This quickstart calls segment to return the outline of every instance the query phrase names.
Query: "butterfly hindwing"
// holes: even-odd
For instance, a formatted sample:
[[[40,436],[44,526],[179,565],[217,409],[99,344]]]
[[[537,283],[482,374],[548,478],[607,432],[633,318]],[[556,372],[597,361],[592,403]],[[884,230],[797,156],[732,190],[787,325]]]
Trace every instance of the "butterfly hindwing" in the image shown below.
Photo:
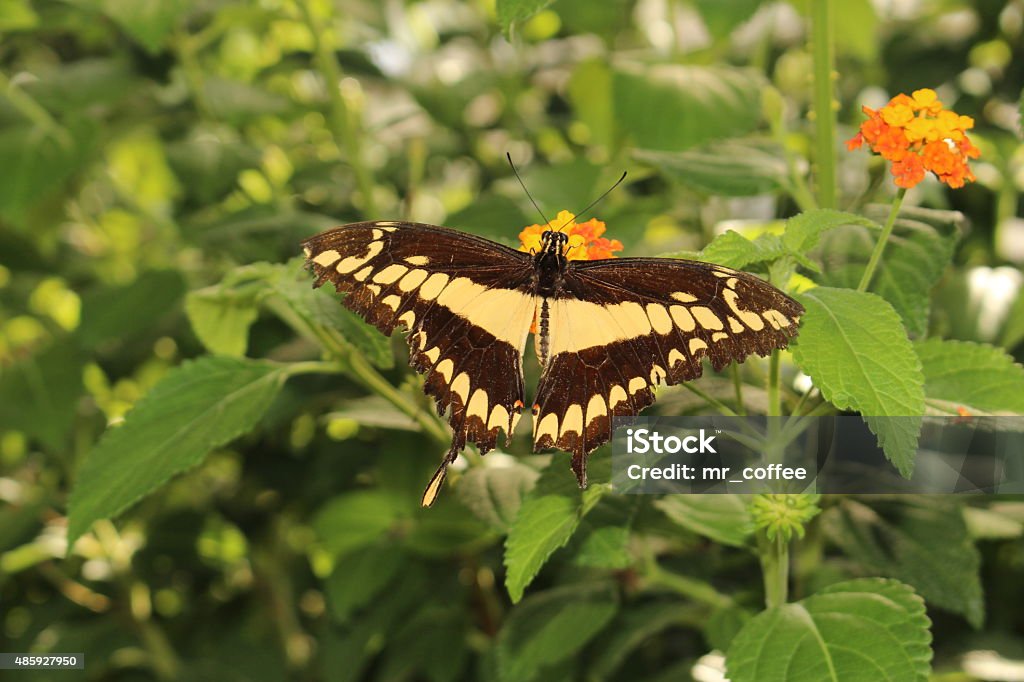
[[[439,413],[449,412],[448,419],[455,434],[446,462],[452,461],[468,441],[475,442],[483,453],[495,446],[500,429],[511,435],[523,404],[522,353],[536,307],[531,284],[532,264],[529,256],[492,242],[446,228],[409,223],[371,222],[344,226],[315,236],[303,243],[318,286],[329,280],[339,292],[347,294],[343,303],[388,335],[401,323],[409,330],[410,364],[425,376],[425,392],[434,397]],[[440,485],[444,464],[428,491]]]
[[[570,262],[560,296],[549,301],[548,354],[534,406],[534,450],[553,446],[573,453],[572,465],[581,485],[586,484],[585,455],[611,438],[613,416],[634,416],[654,401],[654,387],[661,383],[674,384],[700,377],[705,356],[717,370],[754,353],[763,356],[786,346],[804,309],[797,302],[753,275],[706,263],[669,259],[619,259]]]

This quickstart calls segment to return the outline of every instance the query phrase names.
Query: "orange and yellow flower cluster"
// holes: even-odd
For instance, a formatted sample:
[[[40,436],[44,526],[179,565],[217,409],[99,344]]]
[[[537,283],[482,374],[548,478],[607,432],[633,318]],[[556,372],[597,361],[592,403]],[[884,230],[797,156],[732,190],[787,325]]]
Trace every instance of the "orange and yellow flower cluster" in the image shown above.
[[[958,188],[976,179],[968,165],[968,159],[978,158],[980,152],[967,137],[966,132],[974,126],[974,119],[945,109],[932,89],[919,89],[910,96],[898,94],[878,111],[863,106],[863,112],[870,118],[863,122],[857,135],[847,142],[847,148],[851,150],[859,148],[866,142],[873,151],[892,162],[891,171],[898,187],[912,188],[924,179],[926,172],[930,171],[951,188]]]
[[[566,255],[568,260],[596,260],[616,257],[613,252],[623,250],[623,244],[618,240],[610,240],[601,236],[607,230],[604,222],[594,219],[581,223],[575,223],[575,215],[568,211],[563,210],[558,213],[555,219],[544,225],[535,224],[527,227],[519,234],[521,244],[520,251],[529,252],[539,252],[541,248],[541,236],[544,231],[560,231],[569,235],[569,248]]]

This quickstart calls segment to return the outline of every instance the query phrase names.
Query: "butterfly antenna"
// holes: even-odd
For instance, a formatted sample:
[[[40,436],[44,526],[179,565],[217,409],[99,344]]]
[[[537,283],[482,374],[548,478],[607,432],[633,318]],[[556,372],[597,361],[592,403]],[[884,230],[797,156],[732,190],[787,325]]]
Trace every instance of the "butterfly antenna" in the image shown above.
[[[532,196],[518,172],[511,157],[510,153],[506,152],[506,157],[516,177],[527,196],[546,224],[551,223],[545,216]]]
[[[627,173],[625,170],[618,180],[607,190],[571,219],[559,227],[558,232],[569,223],[576,220],[596,205],[621,184],[626,179]]]

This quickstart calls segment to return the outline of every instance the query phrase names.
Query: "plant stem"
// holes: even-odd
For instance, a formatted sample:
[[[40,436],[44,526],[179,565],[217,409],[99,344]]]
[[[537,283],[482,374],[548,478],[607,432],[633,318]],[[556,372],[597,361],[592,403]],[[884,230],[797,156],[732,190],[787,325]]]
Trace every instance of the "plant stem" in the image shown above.
[[[254,545],[251,554],[253,572],[266,594],[273,622],[276,627],[282,649],[290,668],[297,670],[307,667],[312,654],[311,637],[302,629],[296,609],[295,589],[287,563],[292,555],[284,539],[284,520],[273,523],[267,538],[262,543]]]
[[[771,353],[769,364],[769,371],[767,389],[768,397],[767,416],[772,417],[777,416],[781,416],[780,377],[780,352],[776,350]]]
[[[813,62],[813,107],[815,126],[815,145],[816,185],[818,204],[821,208],[837,208],[835,142],[836,114],[834,107],[833,89],[834,69],[834,32],[831,0],[811,0],[811,47]]]
[[[722,414],[726,416],[730,416],[735,417],[739,415],[721,401],[711,396],[695,386],[690,382],[684,382],[682,386],[699,396]]]
[[[363,134],[360,130],[358,103],[347,100],[341,88],[343,73],[331,46],[327,43],[328,28],[322,25],[316,18],[311,0],[303,0],[298,3],[305,22],[313,37],[315,59],[327,86],[330,104],[328,120],[331,131],[339,148],[343,150],[347,161],[353,169],[363,202],[363,214],[368,217],[377,217],[373,190],[374,186],[372,176],[363,156],[362,147]]]
[[[789,543],[784,540],[780,534],[773,540],[768,539],[764,531],[759,531],[758,536],[758,545],[763,574],[766,604],[766,609],[784,605],[788,598],[789,558]]]
[[[338,335],[296,311],[278,296],[265,299],[265,305],[300,335],[319,345],[330,360],[293,363],[288,369],[289,375],[309,373],[331,373],[342,372],[369,390],[382,397],[403,413],[418,423],[425,433],[439,446],[447,448],[450,443],[450,437],[445,426],[431,414],[430,409],[425,409],[385,379],[372,365],[365,355]]]
[[[858,285],[857,291],[865,291],[869,285],[883,253],[894,226],[895,221],[898,214],[906,193],[906,188],[901,188],[894,199],[885,225],[881,234],[871,254],[868,264]]]
[[[374,369],[365,356],[353,349],[348,358],[350,375],[368,388],[382,397],[419,424],[426,434],[439,445],[446,448],[450,444],[451,438],[445,428],[429,411],[411,401],[407,395],[397,389]]]
[[[741,416],[745,416],[746,411],[743,399],[742,380],[738,363],[733,363],[731,367],[731,371],[735,394],[736,396],[736,413]]]
[[[4,73],[0,71],[0,96],[4,97],[20,113],[46,133],[51,136],[65,149],[70,149],[73,145],[73,140],[67,130],[57,122],[47,110],[28,94],[12,82]]]
[[[654,557],[649,557],[643,566],[647,585],[664,587],[691,600],[714,607],[722,607],[730,605],[733,601],[730,597],[717,591],[713,586],[706,582],[672,572],[661,568]]]

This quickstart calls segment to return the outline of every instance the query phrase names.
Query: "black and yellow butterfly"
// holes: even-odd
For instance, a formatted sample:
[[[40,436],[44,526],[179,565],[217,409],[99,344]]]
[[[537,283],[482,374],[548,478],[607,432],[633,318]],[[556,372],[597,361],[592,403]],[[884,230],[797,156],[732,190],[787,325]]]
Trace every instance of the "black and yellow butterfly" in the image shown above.
[[[544,231],[540,251],[531,255],[473,235],[433,225],[388,221],[349,224],[309,238],[302,245],[319,287],[328,280],[345,296],[344,304],[388,335],[401,323],[409,332],[410,364],[426,377],[425,392],[435,398],[440,415],[446,412],[454,433],[451,448],[423,495],[425,506],[435,501],[447,467],[470,440],[484,453],[495,447],[501,429],[509,439],[525,406],[522,359],[530,328],[536,323],[535,347],[543,370],[532,409],[534,451],[552,447],[572,452],[571,465],[581,487],[586,486],[586,455],[611,438],[612,416],[634,416],[655,401],[654,387],[663,382],[670,385],[700,377],[705,356],[716,371],[755,352],[763,357],[795,336],[803,306],[755,276],[718,265],[678,259],[639,258],[567,260],[568,235],[558,231]]]

